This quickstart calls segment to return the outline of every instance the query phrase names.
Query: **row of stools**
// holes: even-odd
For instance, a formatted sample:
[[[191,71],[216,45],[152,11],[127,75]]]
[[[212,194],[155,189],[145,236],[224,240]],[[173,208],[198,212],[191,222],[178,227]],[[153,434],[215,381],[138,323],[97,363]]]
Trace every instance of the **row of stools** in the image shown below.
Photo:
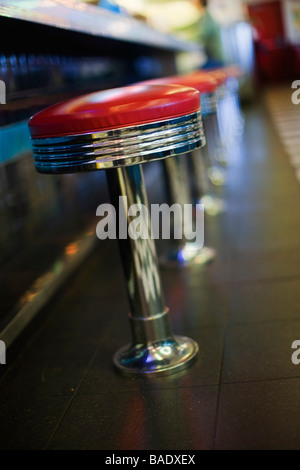
[[[29,123],[36,169],[40,172],[53,174],[102,170],[106,172],[111,201],[115,208],[118,220],[125,207],[120,207],[120,202],[126,200],[128,207],[138,204],[148,208],[148,204],[142,166],[148,162],[161,159],[164,169],[165,181],[169,196],[169,202],[182,205],[202,202],[212,216],[224,210],[224,203],[214,192],[215,186],[224,185],[231,141],[241,132],[243,121],[238,99],[238,80],[241,72],[235,67],[225,67],[221,69],[206,71],[196,71],[183,76],[168,77],[90,94],[66,101],[42,110],[30,119]],[[155,375],[171,374],[187,367],[195,360],[199,349],[198,344],[190,338],[173,335],[168,308],[165,304],[155,243],[151,236],[151,225],[142,219],[144,237],[123,237],[118,240],[130,307],[129,321],[132,333],[132,342],[115,353],[113,361],[116,368],[124,374]],[[161,262],[177,267],[208,262],[214,258],[215,250],[183,236]],[[192,165],[197,184],[196,199],[191,192],[190,173],[187,166],[188,158]],[[131,219],[127,213],[126,220],[128,229]]]

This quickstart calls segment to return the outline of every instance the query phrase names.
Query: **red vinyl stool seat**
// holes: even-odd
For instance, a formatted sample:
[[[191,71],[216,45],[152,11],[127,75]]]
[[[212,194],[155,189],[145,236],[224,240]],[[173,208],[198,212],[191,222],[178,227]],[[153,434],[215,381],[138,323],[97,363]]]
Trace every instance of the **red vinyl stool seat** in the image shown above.
[[[128,207],[138,204],[148,208],[148,204],[141,163],[176,156],[201,147],[204,143],[204,136],[202,127],[199,91],[191,88],[171,85],[159,86],[139,85],[123,88],[101,91],[56,104],[38,113],[30,119],[29,123],[36,169],[44,173],[64,173],[107,169],[106,173],[111,200],[115,208],[118,221],[122,209],[118,206],[123,198],[127,198]],[[151,237],[149,224],[145,224],[146,237],[122,239],[119,244],[130,308],[129,318],[132,334],[132,341],[114,354],[114,366],[125,375],[135,374],[144,375],[170,374],[188,367],[198,354],[198,345],[191,339],[173,334],[168,309],[165,304],[154,242]],[[128,230],[132,218],[128,213],[125,218]],[[116,294],[119,287],[116,283]]]
[[[199,117],[199,93],[186,87],[163,86],[159,87],[144,85],[101,91],[65,101],[42,110],[30,119],[29,124],[34,153],[35,165],[38,171],[48,173],[95,170],[135,164],[183,153],[190,147],[197,147],[197,142],[203,141],[202,123]],[[177,132],[182,128],[188,132]],[[168,125],[168,133],[164,132]]]

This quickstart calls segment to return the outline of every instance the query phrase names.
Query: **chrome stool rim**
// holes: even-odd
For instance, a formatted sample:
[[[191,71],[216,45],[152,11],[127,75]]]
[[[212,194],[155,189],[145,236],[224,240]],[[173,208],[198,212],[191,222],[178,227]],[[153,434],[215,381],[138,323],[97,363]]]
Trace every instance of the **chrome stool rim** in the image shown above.
[[[131,126],[110,130],[56,137],[31,138],[36,170],[42,173],[65,173],[101,170],[134,165],[184,154],[205,145],[205,135],[200,111],[179,117],[136,126]]]
[[[216,114],[217,112],[218,100],[218,96],[217,92],[212,92],[214,93],[207,93],[201,94],[201,108],[202,116],[204,117],[212,114]]]

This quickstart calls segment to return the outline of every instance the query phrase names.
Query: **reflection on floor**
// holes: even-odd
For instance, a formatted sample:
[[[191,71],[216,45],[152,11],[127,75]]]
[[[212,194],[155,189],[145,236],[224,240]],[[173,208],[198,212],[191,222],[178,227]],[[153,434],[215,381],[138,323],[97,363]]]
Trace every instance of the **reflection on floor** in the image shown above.
[[[290,163],[293,167],[298,181],[300,182],[300,152],[299,148],[300,140],[299,126],[300,110],[300,101],[298,88],[287,87],[279,87],[266,93],[265,100],[277,132],[286,152]]]
[[[197,362],[186,372],[166,378],[147,380],[120,377],[112,368],[111,359],[114,351],[130,339],[127,320],[127,303],[115,241],[100,242],[97,249],[48,308],[45,319],[14,361],[7,360],[7,370],[0,380],[0,449],[9,449],[199,450],[204,449],[300,449],[300,423],[299,417],[300,368],[291,361],[293,340],[300,339],[300,310],[299,306],[300,270],[300,187],[276,131],[265,108],[258,104],[245,111],[246,122],[244,139],[231,155],[226,188],[222,190],[228,211],[218,217],[206,219],[206,242],[217,249],[218,255],[214,263],[195,269],[162,271],[166,302],[170,309],[175,332],[193,337],[201,346]]]

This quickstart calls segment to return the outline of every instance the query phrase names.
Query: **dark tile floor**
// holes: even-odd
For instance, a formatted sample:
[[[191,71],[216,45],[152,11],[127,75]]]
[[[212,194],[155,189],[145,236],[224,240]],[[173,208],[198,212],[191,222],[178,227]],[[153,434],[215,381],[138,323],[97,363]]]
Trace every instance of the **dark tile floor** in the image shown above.
[[[223,193],[228,211],[219,217],[206,219],[206,244],[217,248],[218,258],[209,266],[183,270],[162,270],[166,301],[170,309],[175,332],[191,336],[199,343],[200,353],[197,362],[187,371],[170,377],[147,380],[120,377],[112,367],[112,354],[130,339],[127,317],[128,308],[116,244],[112,241],[99,242],[99,246],[44,313],[45,319],[12,362],[7,358],[7,370],[0,379],[0,449],[84,449],[111,450],[300,449],[300,367],[291,363],[292,342],[300,338],[300,187],[291,168],[265,108],[260,104],[246,110],[246,125],[243,139],[234,151],[227,170],[228,180]]]

